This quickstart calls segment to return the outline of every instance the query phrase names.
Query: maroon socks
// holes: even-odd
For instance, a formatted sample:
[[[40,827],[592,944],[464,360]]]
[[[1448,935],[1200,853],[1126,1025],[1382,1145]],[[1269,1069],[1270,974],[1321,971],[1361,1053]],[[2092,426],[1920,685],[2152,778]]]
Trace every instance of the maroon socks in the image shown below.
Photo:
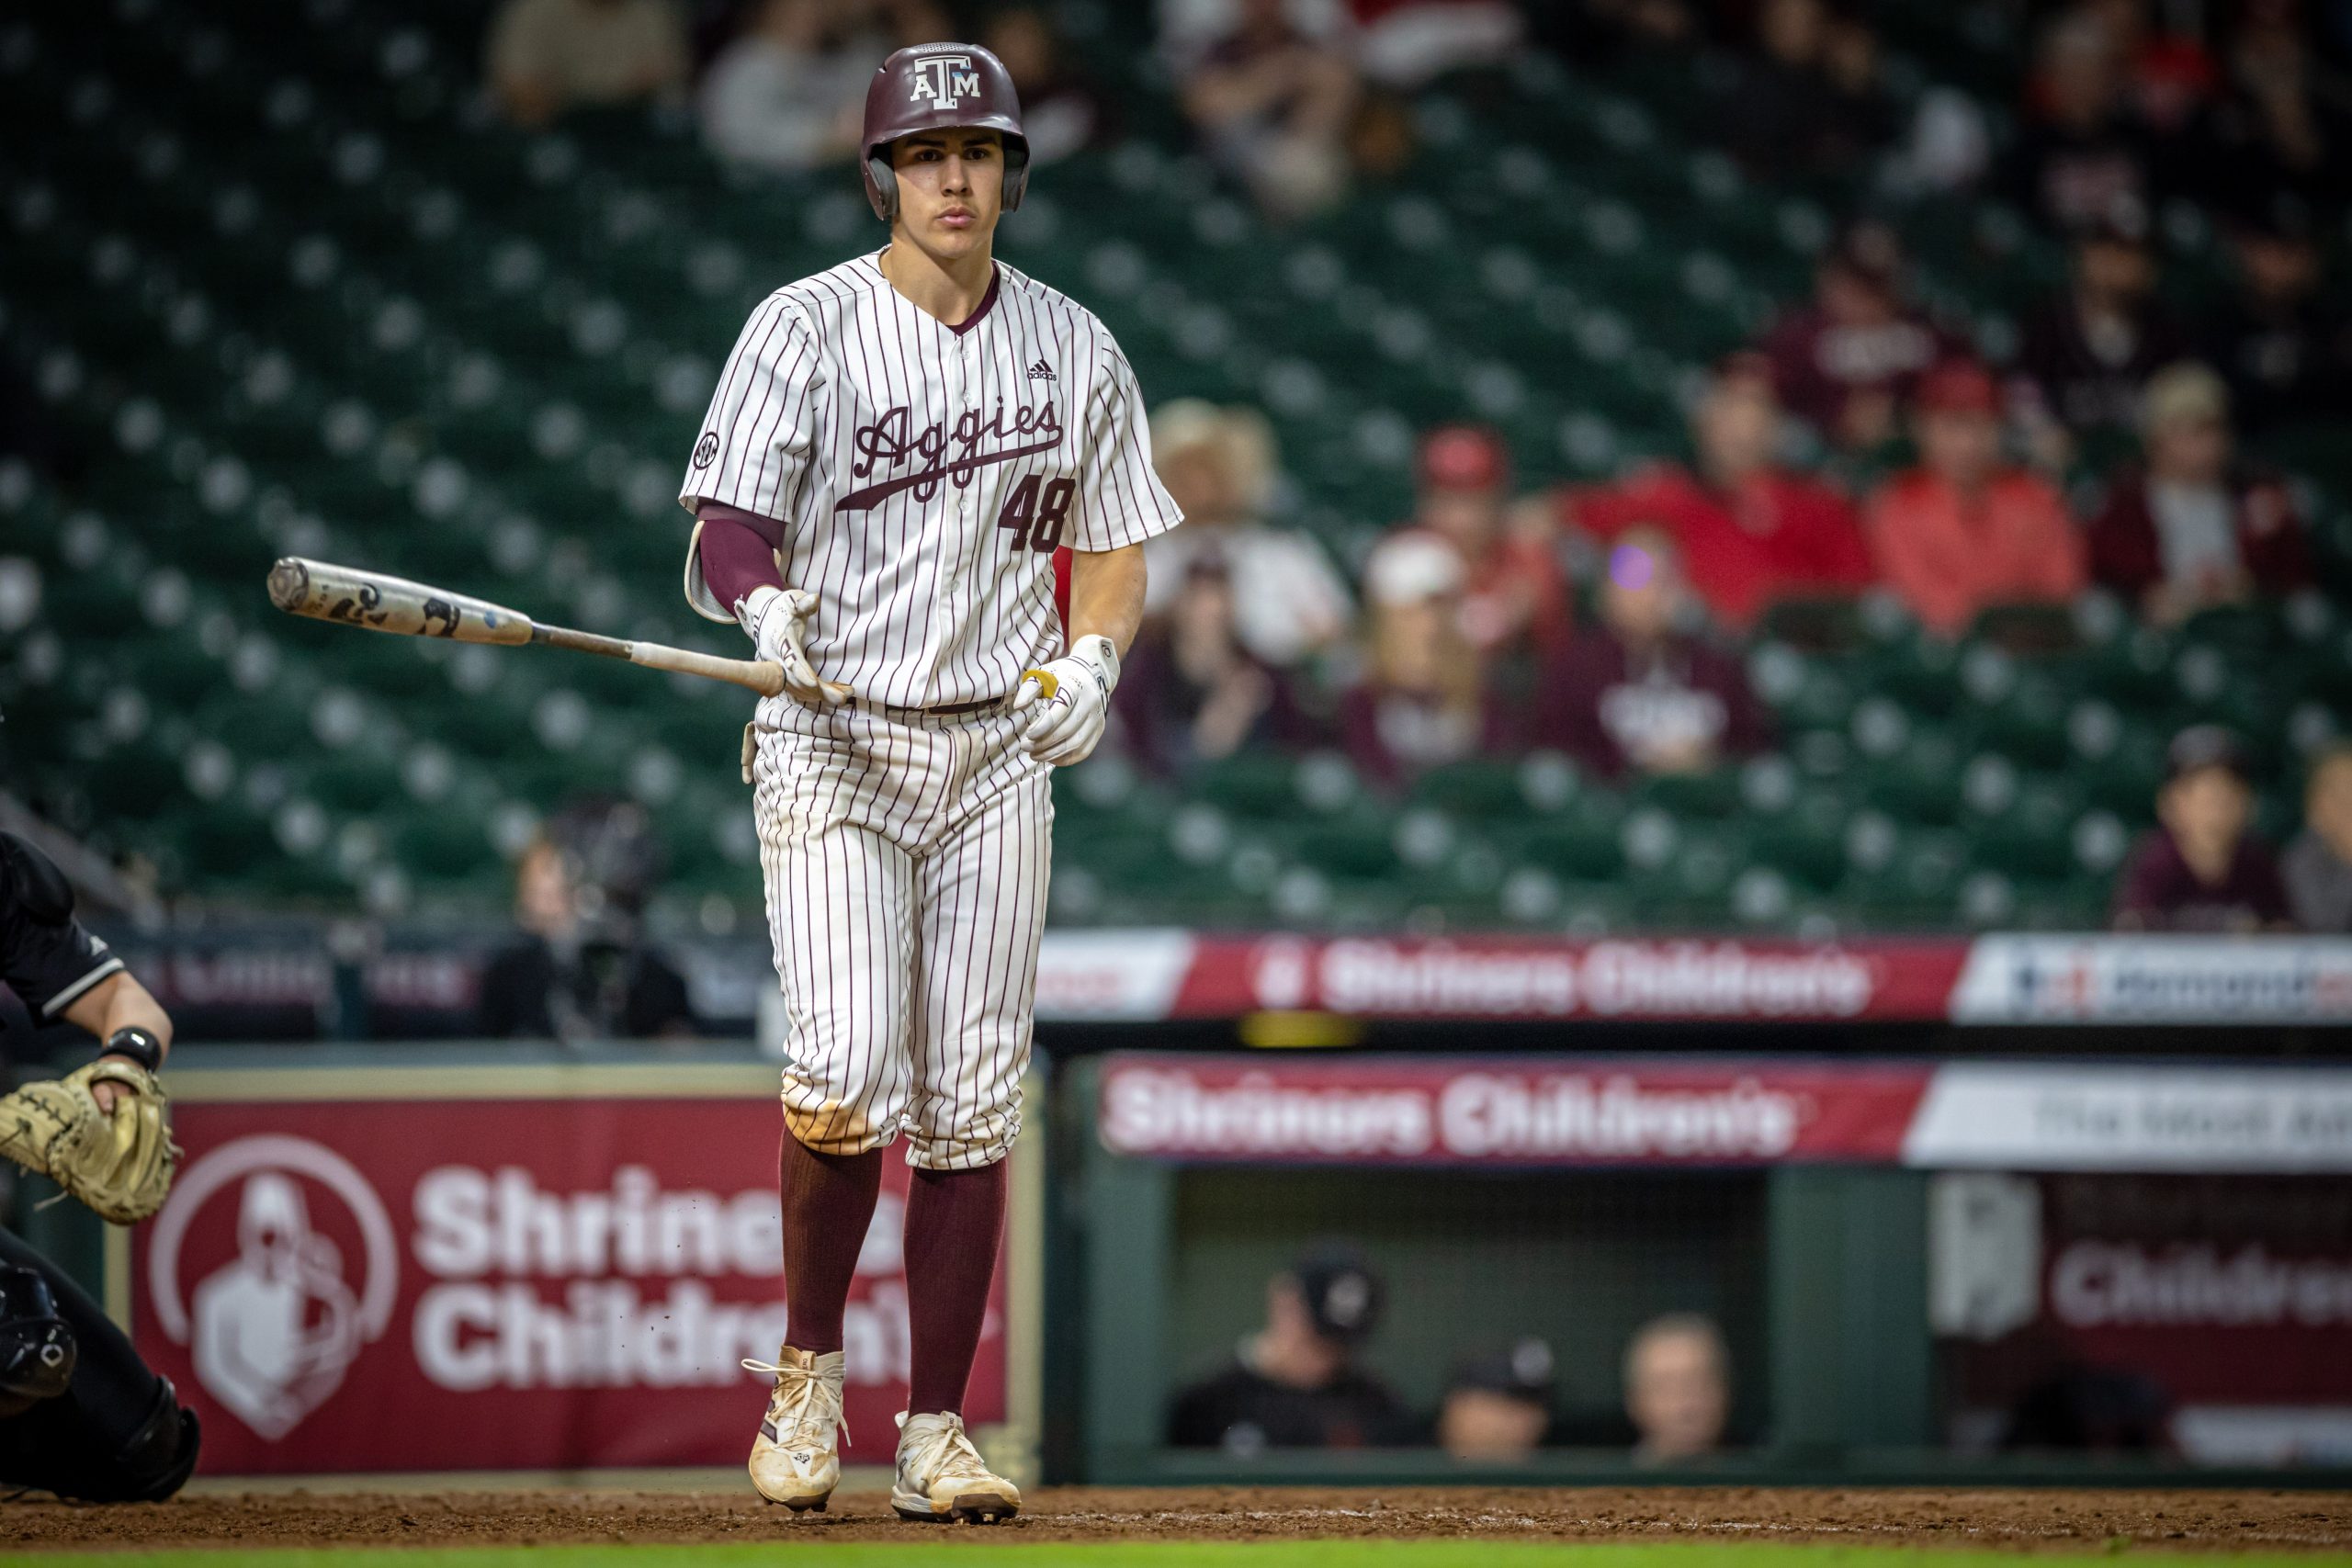
[[[913,1170],[905,1225],[904,1255],[911,1329],[911,1360],[908,1410],[914,1414],[959,1413],[982,1329],[1005,1216],[1008,1167],[1001,1161],[982,1168],[953,1171]],[[838,1344],[838,1303],[834,1325]]]
[[[1007,1202],[1007,1167],[1001,1163],[962,1171],[912,1170],[905,1222],[904,1252],[911,1336],[909,1411],[919,1414],[959,1413],[985,1319]],[[786,1134],[780,1156],[785,1281],[788,1315],[786,1341],[795,1349],[821,1354],[842,1349],[843,1310],[878,1193],[884,1149],[849,1156],[816,1153]]]
[[[812,1152],[788,1134],[783,1139],[779,1163],[785,1282],[788,1317],[786,1342],[794,1348],[820,1354],[842,1350],[843,1308],[876,1201],[885,1150],[876,1148],[859,1155],[839,1156]]]

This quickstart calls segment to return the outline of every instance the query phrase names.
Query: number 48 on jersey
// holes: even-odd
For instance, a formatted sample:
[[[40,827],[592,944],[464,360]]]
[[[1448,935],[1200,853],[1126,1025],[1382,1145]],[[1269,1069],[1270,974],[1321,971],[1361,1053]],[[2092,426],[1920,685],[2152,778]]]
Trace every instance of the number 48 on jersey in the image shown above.
[[[1007,497],[995,526],[1012,531],[1012,548],[1016,551],[1025,548],[1040,553],[1049,553],[1059,546],[1075,490],[1075,480],[1062,477],[1045,483],[1041,476],[1031,475],[1022,479]]]

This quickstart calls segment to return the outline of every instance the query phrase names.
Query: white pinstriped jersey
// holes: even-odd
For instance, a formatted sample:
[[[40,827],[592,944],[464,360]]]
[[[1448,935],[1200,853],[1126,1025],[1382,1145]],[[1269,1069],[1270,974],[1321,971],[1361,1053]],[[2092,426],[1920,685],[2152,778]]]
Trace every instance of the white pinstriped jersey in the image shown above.
[[[952,329],[908,300],[882,275],[876,252],[779,289],[754,310],[726,365],[681,490],[684,506],[718,502],[782,521],[784,581],[820,596],[806,649],[820,676],[851,683],[863,702],[930,708],[1006,696],[1024,670],[1062,651],[1053,601],[1052,553],[1058,544],[1097,552],[1137,543],[1177,525],[1182,514],[1154,474],[1141,393],[1121,349],[1092,312],[1000,262],[988,297],[970,321]],[[686,594],[700,614],[731,620],[705,588],[690,545]]]

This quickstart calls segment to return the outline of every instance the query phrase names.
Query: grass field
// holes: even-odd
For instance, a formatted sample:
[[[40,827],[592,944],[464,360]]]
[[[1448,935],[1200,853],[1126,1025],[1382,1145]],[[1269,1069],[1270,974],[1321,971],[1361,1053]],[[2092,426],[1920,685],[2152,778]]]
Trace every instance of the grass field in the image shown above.
[[[218,1550],[104,1554],[108,1568],[223,1568],[234,1562],[258,1562],[269,1568],[738,1568],[789,1562],[795,1568],[888,1568],[940,1553],[984,1562],[995,1552],[1012,1551],[1024,1568],[2017,1568],[2018,1553],[1902,1548],[1727,1542],[1673,1542],[1604,1544],[1428,1540],[1144,1541],[1096,1543],[1028,1543],[1011,1534],[989,1536],[967,1530],[912,1535],[906,1542],[786,1542],[652,1545],[563,1545],[458,1549]],[[2199,1553],[2247,1568],[2346,1568],[2352,1552]],[[2073,1557],[2110,1559],[2133,1551],[2120,1540]],[[54,1563],[55,1554],[0,1553],[0,1563]]]

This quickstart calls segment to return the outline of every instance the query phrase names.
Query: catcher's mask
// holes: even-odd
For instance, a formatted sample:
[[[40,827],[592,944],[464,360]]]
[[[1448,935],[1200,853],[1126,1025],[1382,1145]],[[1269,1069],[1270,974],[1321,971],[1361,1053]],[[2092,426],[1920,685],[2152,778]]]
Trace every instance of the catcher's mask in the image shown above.
[[[0,1417],[13,1416],[35,1404],[64,1394],[71,1382],[77,1360],[76,1344],[70,1327],[59,1315],[48,1284],[35,1270],[18,1267],[0,1267]]]

